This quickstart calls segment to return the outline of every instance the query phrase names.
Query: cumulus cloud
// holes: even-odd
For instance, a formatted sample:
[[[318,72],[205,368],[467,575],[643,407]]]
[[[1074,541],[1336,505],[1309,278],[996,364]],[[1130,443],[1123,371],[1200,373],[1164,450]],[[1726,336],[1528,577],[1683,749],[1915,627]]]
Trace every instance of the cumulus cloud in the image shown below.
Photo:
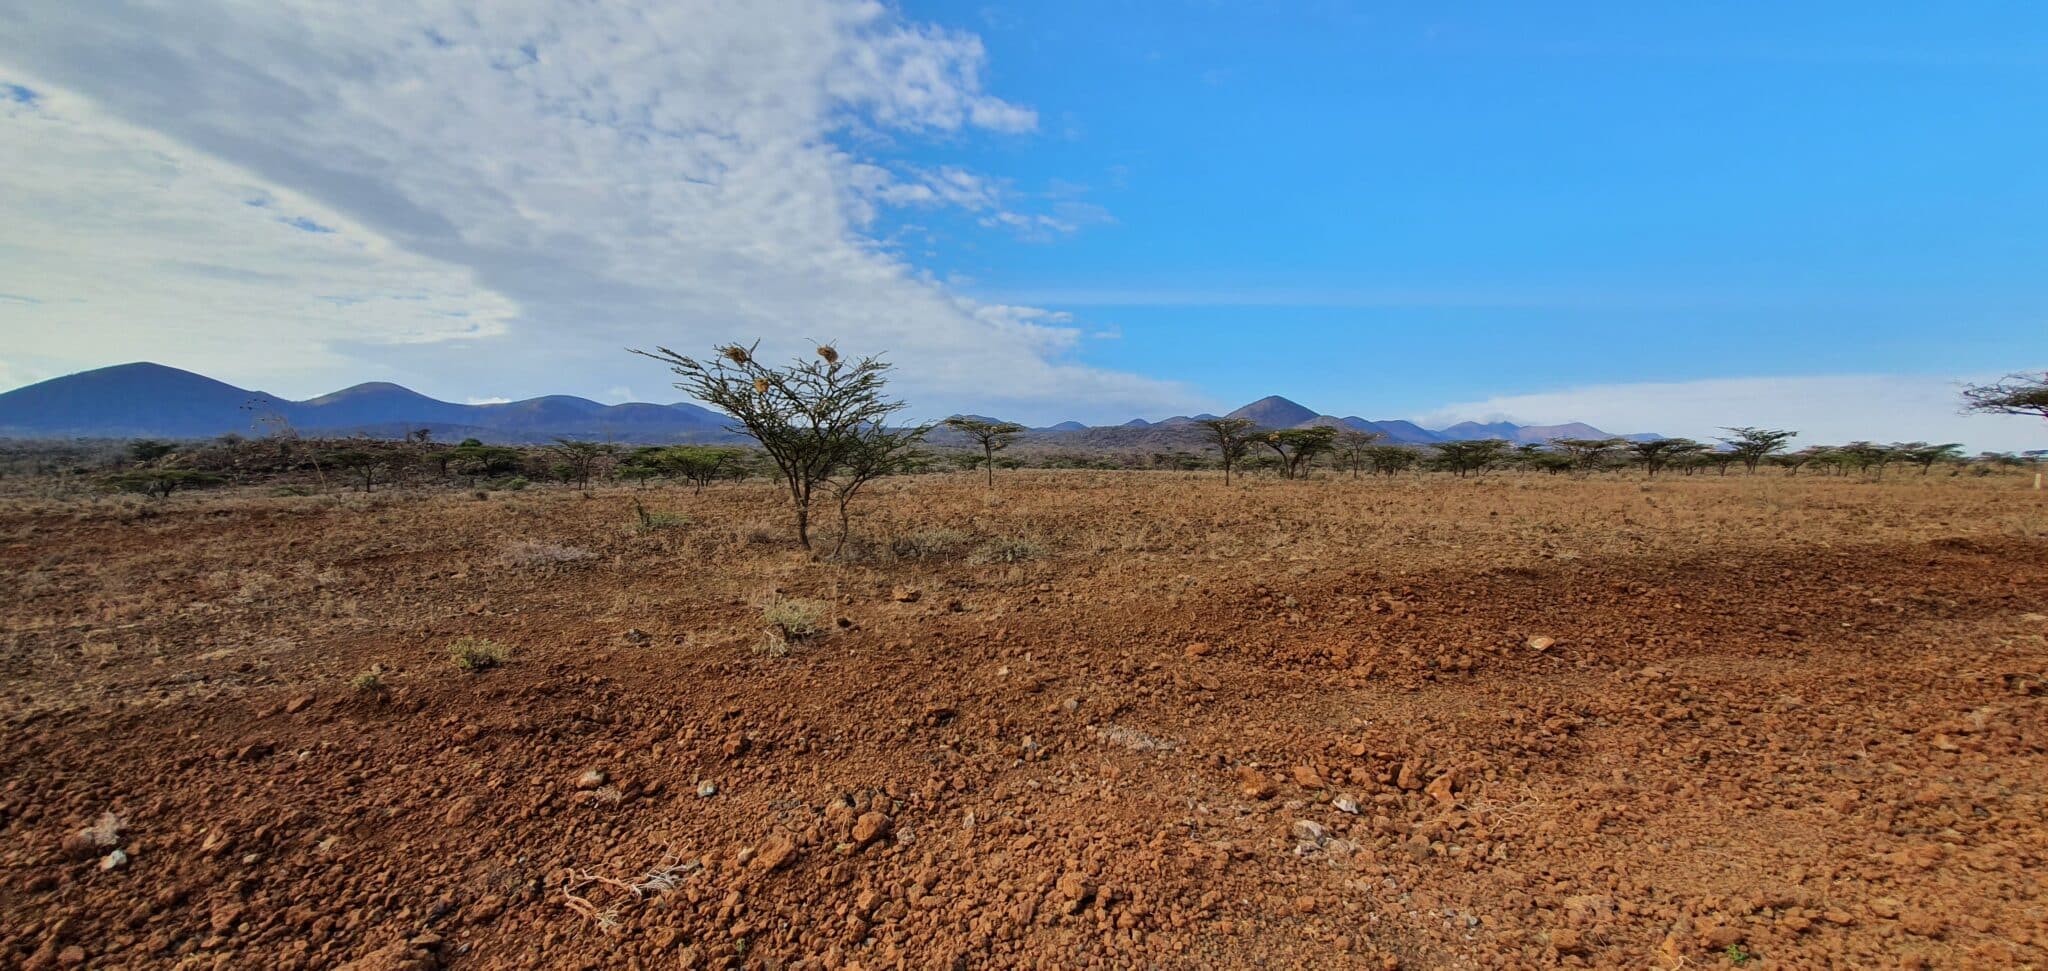
[[[597,394],[646,372],[619,349],[658,343],[693,351],[722,340],[762,337],[766,353],[799,354],[812,338],[889,353],[917,410],[941,411],[1000,396],[1024,418],[1074,410],[1103,418],[1203,404],[1185,386],[1073,363],[1080,324],[1043,309],[981,306],[922,273],[869,234],[878,207],[949,206],[1041,232],[1065,232],[1017,209],[1006,185],[962,168],[910,166],[887,156],[900,143],[927,137],[1012,139],[1035,128],[1036,114],[981,90],[986,53],[973,35],[908,21],[889,7],[861,0],[625,0],[608,4],[405,2],[339,5],[303,0],[248,5],[157,0],[33,0],[17,5],[0,37],[0,81],[34,95],[0,99],[0,143],[13,163],[0,204],[8,256],[25,260],[0,289],[41,303],[0,302],[0,321],[10,333],[35,330],[34,364],[87,366],[149,356],[233,377],[294,374],[289,391],[375,375],[459,399],[479,389]]]
[[[1450,405],[1416,419],[1431,428],[1468,420],[1545,424],[1580,420],[1614,433],[1650,432],[1708,440],[1725,433],[1722,426],[1755,426],[1798,430],[1798,444],[1837,444],[1855,440],[1959,442],[1973,450],[2016,451],[2048,447],[2048,424],[2026,417],[1961,415],[1959,387],[1995,379],[1997,375],[1976,375],[1965,378],[1888,375],[1837,375],[1708,379],[1682,382],[1611,384],[1499,397]]]

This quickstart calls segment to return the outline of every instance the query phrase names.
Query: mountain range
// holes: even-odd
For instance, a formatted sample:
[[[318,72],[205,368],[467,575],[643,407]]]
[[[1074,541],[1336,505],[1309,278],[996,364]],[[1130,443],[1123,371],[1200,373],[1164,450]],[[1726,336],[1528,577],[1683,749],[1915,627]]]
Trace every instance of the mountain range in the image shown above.
[[[305,435],[397,438],[424,427],[438,440],[476,439],[495,444],[528,444],[570,438],[638,443],[731,440],[728,417],[690,402],[605,404],[578,397],[557,395],[500,403],[461,404],[437,400],[392,383],[364,383],[302,402],[241,388],[191,372],[145,362],[108,367],[56,378],[0,394],[0,438],[208,438],[230,433],[262,434],[284,424]],[[1407,421],[1325,416],[1277,394],[1245,405],[1226,416],[1251,419],[1261,428],[1331,425],[1382,434],[1386,441],[1408,445],[1491,437],[1525,444],[1561,437],[1604,438],[1610,434],[1583,423],[1523,426],[1508,422],[1462,423],[1434,431]],[[1030,430],[1029,438],[1058,445],[1127,447],[1191,444],[1194,422],[1218,416],[1203,414],[1150,421],[1138,417],[1116,426],[1089,426],[1072,421]],[[1639,434],[1619,437],[1644,439],[1658,436]]]

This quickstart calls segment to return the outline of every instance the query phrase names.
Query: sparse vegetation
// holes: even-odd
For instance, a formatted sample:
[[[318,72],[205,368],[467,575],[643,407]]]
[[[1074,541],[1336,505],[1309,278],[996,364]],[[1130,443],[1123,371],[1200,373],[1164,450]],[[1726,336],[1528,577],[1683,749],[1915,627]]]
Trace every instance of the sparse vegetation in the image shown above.
[[[1315,458],[1334,449],[1337,430],[1324,424],[1303,428],[1287,429],[1269,432],[1257,437],[1257,441],[1274,452],[1280,464],[1279,468],[1284,478],[1291,479],[1299,477]]]
[[[502,666],[510,657],[513,651],[510,647],[488,638],[466,635],[449,644],[448,652],[455,665],[464,671],[477,672]]]
[[[1255,422],[1244,418],[1213,418],[1200,420],[1196,424],[1205,431],[1211,443],[1218,451],[1226,485],[1231,482],[1233,471],[1246,454],[1253,442]]]
[[[758,652],[774,656],[783,656],[796,646],[827,633],[826,605],[818,601],[785,597],[777,595],[762,606],[761,617],[766,629]]]
[[[912,560],[926,560],[954,554],[965,548],[971,541],[971,537],[962,531],[945,528],[920,529],[894,538],[890,545],[891,552],[898,558]]]
[[[944,425],[968,436],[984,451],[983,462],[987,470],[987,486],[992,489],[994,485],[995,452],[1006,448],[1026,429],[1019,424],[962,416],[945,419]]]
[[[636,498],[633,503],[636,516],[636,528],[639,532],[647,533],[679,528],[688,524],[688,518],[681,514],[662,511],[650,511]]]
[[[1040,543],[1020,537],[1006,537],[988,541],[977,548],[972,555],[973,562],[986,563],[1012,564],[1037,559],[1045,555],[1045,547]]]
[[[1795,431],[1764,429],[1744,426],[1724,428],[1731,433],[1731,437],[1718,439],[1723,443],[1727,452],[1751,474],[1755,473],[1762,462],[1770,456],[1781,451],[1790,440],[1798,435]]]
[[[908,452],[929,433],[930,425],[891,429],[887,422],[905,405],[883,396],[889,365],[873,356],[848,364],[830,344],[817,347],[814,360],[801,360],[781,369],[765,365],[756,358],[757,344],[720,346],[709,361],[699,361],[662,347],[637,353],[665,363],[682,379],[675,387],[736,419],[739,429],[759,443],[777,469],[790,500],[799,544],[809,550],[813,502],[822,491],[832,495],[841,514],[840,546],[846,540],[847,506],[866,482],[900,470]]]
[[[507,547],[504,557],[509,564],[520,567],[532,567],[555,566],[591,559],[593,554],[584,548],[530,540],[519,540]]]

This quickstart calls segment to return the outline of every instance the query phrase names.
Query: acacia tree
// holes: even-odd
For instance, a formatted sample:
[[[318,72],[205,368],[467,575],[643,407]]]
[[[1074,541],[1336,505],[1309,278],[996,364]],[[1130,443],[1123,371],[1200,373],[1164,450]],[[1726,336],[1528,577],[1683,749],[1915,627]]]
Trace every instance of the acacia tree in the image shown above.
[[[1337,431],[1334,444],[1335,452],[1341,465],[1349,468],[1354,479],[1359,478],[1362,470],[1368,463],[1367,449],[1385,436],[1381,433],[1348,428]]]
[[[781,369],[765,365],[755,357],[755,345],[729,344],[715,348],[716,356],[704,362],[658,346],[655,352],[632,351],[667,364],[681,379],[674,387],[735,418],[733,430],[756,440],[778,473],[791,502],[799,544],[811,549],[810,526],[814,500],[822,493],[832,494],[843,508],[867,481],[894,468],[886,459],[908,450],[934,427],[929,424],[891,431],[886,421],[906,405],[883,396],[889,365],[873,355],[848,364],[829,344],[816,348],[816,360],[799,360]]]
[[[1668,464],[1685,456],[1705,451],[1708,446],[1688,438],[1662,438],[1628,443],[1625,449],[1645,468],[1647,477],[1653,477]]]
[[[1898,458],[1891,448],[1868,441],[1855,441],[1834,449],[1831,454],[1844,468],[1853,468],[1859,471],[1870,471],[1874,469],[1876,475],[1881,477],[1885,467]]]
[[[943,424],[972,438],[984,451],[984,462],[987,468],[987,486],[992,490],[994,483],[995,453],[1008,447],[1018,435],[1026,430],[1023,426],[1009,422],[985,420],[968,416],[956,416],[945,420]]]
[[[1796,475],[1801,468],[1822,457],[1829,450],[1824,446],[1810,446],[1794,452],[1778,454],[1768,457],[1771,464],[1784,469],[1788,476]]]
[[[1336,429],[1326,425],[1316,425],[1311,427],[1276,430],[1257,437],[1256,441],[1275,451],[1284,478],[1295,479],[1316,456],[1332,450],[1335,445]]]
[[[1928,475],[1935,464],[1945,461],[1954,461],[1961,458],[1962,447],[1960,443],[1932,444],[1917,442],[1895,443],[1889,448],[1900,460],[1920,467],[1923,475]]]
[[[1732,437],[1716,439],[1727,446],[1727,451],[1752,474],[1756,472],[1759,465],[1766,457],[1783,449],[1788,441],[1797,436],[1797,432],[1741,426],[1723,428],[1732,433]]]
[[[1966,387],[1962,393],[1966,412],[1972,413],[2024,415],[2048,418],[2048,373],[2039,377],[2014,373],[1992,384]]]
[[[385,456],[374,452],[356,449],[332,453],[327,456],[328,464],[352,477],[366,494],[371,492],[380,475],[389,470],[389,459]]]
[[[1254,422],[1248,418],[1226,418],[1199,419],[1196,424],[1206,431],[1212,444],[1220,451],[1227,486],[1230,482],[1233,470],[1249,449],[1253,439]]]
[[[1391,477],[1414,466],[1422,456],[1418,450],[1404,445],[1371,445],[1365,449],[1366,460],[1370,463],[1375,473],[1383,474]]]
[[[1569,457],[1572,466],[1582,471],[1594,469],[1604,462],[1606,457],[1626,444],[1621,438],[1609,438],[1600,439],[1560,438],[1549,440],[1549,444]]]
[[[1501,439],[1474,439],[1442,442],[1435,445],[1437,464],[1462,478],[1474,471],[1482,471],[1498,462],[1509,449],[1509,443]]]
[[[563,479],[578,482],[580,491],[588,492],[590,479],[604,460],[616,452],[616,446],[606,443],[589,442],[557,437],[556,444],[550,448],[562,461]]]

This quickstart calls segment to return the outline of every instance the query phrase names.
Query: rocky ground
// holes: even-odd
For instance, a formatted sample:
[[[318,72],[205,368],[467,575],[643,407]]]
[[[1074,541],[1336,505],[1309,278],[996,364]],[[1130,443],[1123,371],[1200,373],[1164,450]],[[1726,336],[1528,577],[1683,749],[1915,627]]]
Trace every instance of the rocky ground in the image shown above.
[[[842,557],[822,562],[795,550],[769,487],[291,497],[258,495],[0,504],[0,965],[25,968],[1316,967],[2024,967],[2048,964],[2048,505],[2013,479],[1444,479],[1222,483],[1173,473],[1014,473],[989,492],[969,475],[890,481],[865,505]],[[497,666],[467,672],[449,654],[466,637],[474,661]]]

